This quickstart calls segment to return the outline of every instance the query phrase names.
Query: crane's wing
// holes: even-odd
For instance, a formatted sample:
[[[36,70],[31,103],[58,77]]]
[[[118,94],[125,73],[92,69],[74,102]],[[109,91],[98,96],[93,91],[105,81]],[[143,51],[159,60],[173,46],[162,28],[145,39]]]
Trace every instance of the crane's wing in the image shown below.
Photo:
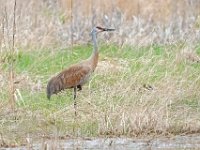
[[[79,65],[74,65],[63,71],[59,74],[58,75],[57,77],[61,79],[64,85],[64,88],[70,88],[78,85],[82,85],[89,80],[89,78],[91,74],[92,73],[91,68],[86,65],[78,64]]]

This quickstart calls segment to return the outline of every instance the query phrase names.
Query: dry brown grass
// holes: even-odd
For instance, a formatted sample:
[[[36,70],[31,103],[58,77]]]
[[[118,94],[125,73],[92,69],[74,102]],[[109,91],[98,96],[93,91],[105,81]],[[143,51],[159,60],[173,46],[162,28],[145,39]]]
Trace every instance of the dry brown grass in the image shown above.
[[[116,44],[133,44],[146,45],[157,42],[158,43],[172,43],[176,41],[181,41],[194,42],[199,40],[200,21],[199,18],[200,13],[199,9],[200,5],[200,0],[192,1],[180,0],[176,1],[168,0],[167,1],[161,0],[162,1],[152,0],[148,1],[142,0],[136,0],[132,1],[128,0],[124,1],[120,0],[114,1],[101,1],[99,0],[91,2],[91,0],[79,1],[74,0],[72,13],[73,15],[73,33],[74,43],[87,43],[89,38],[88,33],[91,29],[93,21],[95,25],[99,25],[111,27],[115,27],[117,31],[114,35]],[[56,44],[65,46],[69,46],[71,38],[71,26],[70,28],[71,20],[71,0],[53,1],[55,0],[43,1],[36,0],[28,1],[18,0],[17,15],[17,35],[16,39],[19,46],[26,46],[33,45],[41,47],[47,46],[51,47]],[[13,2],[11,1],[4,1],[0,0],[1,8],[0,12],[1,16],[1,26],[5,31],[4,33],[0,32],[0,47],[8,47],[8,42],[11,35],[12,10]],[[2,21],[6,14],[7,15],[8,23]],[[5,8],[7,12],[5,14]]]
[[[130,19],[134,16],[138,16],[147,18],[150,16],[152,17],[153,21],[157,21],[166,22],[170,21],[171,17],[175,15],[174,13],[178,13],[180,17],[181,16],[185,16],[192,6],[195,8],[194,13],[199,14],[199,9],[198,11],[199,5],[200,5],[198,0],[196,1],[191,2],[183,0],[174,1],[172,0],[147,0],[149,1],[143,0],[117,0],[113,1],[113,0],[109,1],[105,0],[97,0],[93,2],[90,0],[87,0],[83,1],[73,1],[74,4],[77,5],[79,12],[85,16],[89,16],[92,15],[92,9],[91,11],[92,6],[92,4],[97,14],[97,17],[99,17],[98,13],[99,14],[103,14],[112,15],[114,9],[114,12],[117,8],[119,11],[123,12],[128,19]],[[62,7],[63,11],[66,11],[66,13],[70,13],[70,10],[71,0],[63,0],[59,3]]]

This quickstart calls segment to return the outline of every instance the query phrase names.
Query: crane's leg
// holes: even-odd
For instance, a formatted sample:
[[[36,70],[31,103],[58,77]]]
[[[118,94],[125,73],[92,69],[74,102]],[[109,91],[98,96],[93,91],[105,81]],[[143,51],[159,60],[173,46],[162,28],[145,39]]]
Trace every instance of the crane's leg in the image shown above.
[[[75,112],[75,116],[77,116],[77,110],[76,112],[77,109],[76,96],[77,87],[74,87],[74,106]]]
[[[82,90],[82,86],[81,85],[77,85],[78,91],[81,91]]]

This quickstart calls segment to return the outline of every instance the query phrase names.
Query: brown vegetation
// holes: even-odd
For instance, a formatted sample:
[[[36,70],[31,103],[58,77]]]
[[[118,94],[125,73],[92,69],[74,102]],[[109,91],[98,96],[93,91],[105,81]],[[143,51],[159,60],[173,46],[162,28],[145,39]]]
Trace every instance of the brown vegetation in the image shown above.
[[[18,4],[16,16],[17,22],[17,43],[21,46],[40,45],[40,47],[51,46],[57,44],[61,44],[65,46],[70,43],[71,37],[71,11],[72,13],[73,35],[74,43],[78,43],[87,42],[86,37],[89,39],[88,35],[88,31],[91,31],[92,23],[99,25],[110,27],[114,27],[117,29],[117,33],[113,35],[116,43],[123,45],[124,44],[134,44],[147,45],[153,42],[162,43],[171,43],[177,41],[181,41],[194,42],[199,39],[200,19],[199,20],[200,10],[199,11],[200,4],[200,0],[193,1],[181,0],[176,1],[170,0],[152,0],[148,1],[144,0],[120,0],[112,1],[100,0],[94,1],[88,0],[80,1],[74,0],[71,6],[71,0],[65,0],[59,1],[51,0],[47,1],[43,0],[33,0],[29,1],[17,0]],[[1,41],[9,41],[9,37],[11,32],[12,12],[13,1],[6,1],[0,0],[1,7],[0,11],[1,17],[1,27],[4,31],[1,30],[0,34],[1,38],[0,37],[1,48],[7,46],[8,43]]]

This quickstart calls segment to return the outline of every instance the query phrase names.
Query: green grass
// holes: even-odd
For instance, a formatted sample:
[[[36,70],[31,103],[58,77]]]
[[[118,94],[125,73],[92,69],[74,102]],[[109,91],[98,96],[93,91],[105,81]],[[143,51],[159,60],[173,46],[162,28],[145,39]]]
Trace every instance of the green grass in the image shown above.
[[[154,45],[143,47],[132,47],[127,45],[122,48],[115,45],[110,45],[101,43],[99,64],[90,83],[86,84],[81,92],[78,92],[78,116],[75,120],[73,104],[72,90],[67,90],[57,95],[54,95],[50,101],[46,99],[46,84],[51,77],[63,69],[71,65],[89,57],[92,51],[92,45],[85,45],[75,46],[72,53],[69,49],[42,49],[28,50],[20,49],[18,54],[15,57],[14,68],[15,66],[15,78],[21,82],[15,85],[20,94],[16,92],[17,100],[16,105],[17,113],[5,115],[9,106],[7,102],[9,98],[8,85],[5,79],[5,88],[0,91],[0,97],[2,106],[0,119],[2,128],[0,131],[7,139],[13,142],[23,143],[23,142],[28,133],[34,137],[40,137],[41,134],[49,137],[70,135],[71,136],[77,135],[82,137],[115,135],[136,136],[143,136],[150,133],[153,135],[158,134],[181,134],[187,132],[199,131],[199,124],[200,106],[198,101],[200,98],[200,81],[199,77],[200,71],[200,64],[192,62],[181,55],[183,44],[171,45]],[[9,64],[8,53],[3,55],[4,61],[1,66],[5,75],[8,71]],[[197,45],[195,50],[198,55],[200,54],[200,49]],[[182,126],[186,126],[189,128],[181,130]],[[10,136],[11,131],[17,139]],[[146,85],[153,87],[150,90]],[[179,117],[182,113],[183,116]]]

